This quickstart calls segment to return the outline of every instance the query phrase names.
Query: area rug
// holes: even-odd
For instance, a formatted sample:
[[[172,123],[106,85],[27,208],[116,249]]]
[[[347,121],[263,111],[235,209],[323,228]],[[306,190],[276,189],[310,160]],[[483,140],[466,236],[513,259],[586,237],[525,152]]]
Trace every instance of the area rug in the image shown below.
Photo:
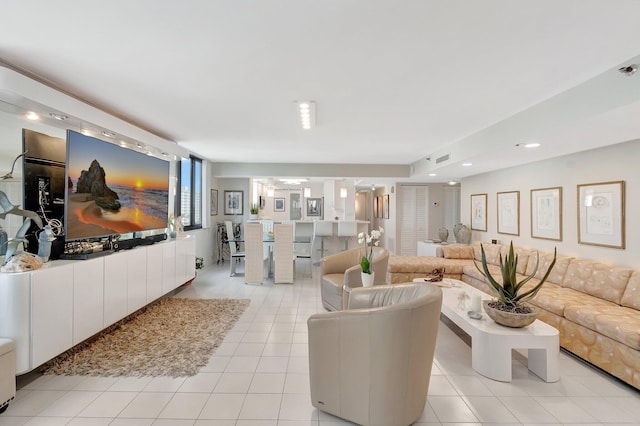
[[[249,300],[241,299],[202,299],[166,298],[147,307],[135,314],[110,327],[95,338],[71,349],[45,364],[42,369],[43,374],[54,375],[121,376],[163,376],[178,377],[195,375],[208,361],[213,352],[221,343],[227,331],[231,329],[249,304]]]

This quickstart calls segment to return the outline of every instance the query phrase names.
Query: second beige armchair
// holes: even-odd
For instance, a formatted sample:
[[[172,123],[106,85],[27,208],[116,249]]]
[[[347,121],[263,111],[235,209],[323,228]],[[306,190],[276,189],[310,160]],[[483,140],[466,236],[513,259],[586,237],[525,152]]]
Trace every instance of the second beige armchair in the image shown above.
[[[360,262],[364,252],[364,248],[355,248],[324,257],[321,262],[321,294],[323,306],[329,310],[341,310],[348,301],[350,290],[357,287],[362,287],[361,272]],[[371,269],[375,274],[374,286],[386,283],[389,254],[388,250],[378,247],[373,247],[373,259],[371,263]]]

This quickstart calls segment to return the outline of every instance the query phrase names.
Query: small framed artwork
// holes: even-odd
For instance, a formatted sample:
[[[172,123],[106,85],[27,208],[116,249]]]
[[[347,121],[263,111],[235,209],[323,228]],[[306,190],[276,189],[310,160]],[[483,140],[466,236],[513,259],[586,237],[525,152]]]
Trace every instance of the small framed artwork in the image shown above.
[[[316,216],[318,217],[322,215],[322,198],[307,198],[307,216]]]
[[[211,189],[210,210],[210,216],[214,216],[218,215],[218,190],[216,189]]]
[[[243,215],[243,191],[230,191],[224,190],[224,215]]]
[[[520,191],[512,191],[508,192],[497,192],[497,213],[498,227],[497,231],[502,234],[519,235],[519,220],[520,216],[519,205],[519,199]]]
[[[285,198],[274,198],[274,211],[277,212],[284,212],[285,210]]]
[[[390,198],[389,194],[385,194],[383,200],[383,218],[385,219],[389,219],[390,199]]]
[[[531,218],[531,237],[534,238],[562,241],[562,187],[553,187],[549,188],[531,189],[530,194]]]
[[[487,231],[487,193],[481,194],[471,194],[471,229],[481,231]]]
[[[379,204],[379,197],[375,196],[373,200],[373,214],[374,218],[378,218],[379,216],[378,212]]]
[[[625,249],[625,181],[614,181],[601,183],[583,184],[577,186],[578,198],[578,244],[593,245],[621,249]]]

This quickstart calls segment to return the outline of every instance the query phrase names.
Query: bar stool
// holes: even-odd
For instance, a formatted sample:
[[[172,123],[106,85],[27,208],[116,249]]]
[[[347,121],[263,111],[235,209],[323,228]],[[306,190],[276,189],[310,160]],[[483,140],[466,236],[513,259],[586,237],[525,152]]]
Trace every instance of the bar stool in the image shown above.
[[[348,250],[349,239],[357,236],[357,221],[338,221],[338,237],[344,237],[345,241],[345,250]]]
[[[326,251],[324,247],[324,241],[325,237],[333,237],[333,222],[329,221],[315,221],[314,224],[314,242],[319,236],[320,240],[320,249],[319,247],[320,254],[320,258],[324,257],[324,252]]]

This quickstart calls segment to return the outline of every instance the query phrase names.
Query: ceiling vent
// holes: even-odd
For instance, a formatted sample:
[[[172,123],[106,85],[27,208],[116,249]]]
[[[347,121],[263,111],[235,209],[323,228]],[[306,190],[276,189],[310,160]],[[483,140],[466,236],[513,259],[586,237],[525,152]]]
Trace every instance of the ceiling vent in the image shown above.
[[[436,159],[435,161],[437,165],[438,164],[449,160],[450,157],[449,154],[447,154],[437,158]]]

